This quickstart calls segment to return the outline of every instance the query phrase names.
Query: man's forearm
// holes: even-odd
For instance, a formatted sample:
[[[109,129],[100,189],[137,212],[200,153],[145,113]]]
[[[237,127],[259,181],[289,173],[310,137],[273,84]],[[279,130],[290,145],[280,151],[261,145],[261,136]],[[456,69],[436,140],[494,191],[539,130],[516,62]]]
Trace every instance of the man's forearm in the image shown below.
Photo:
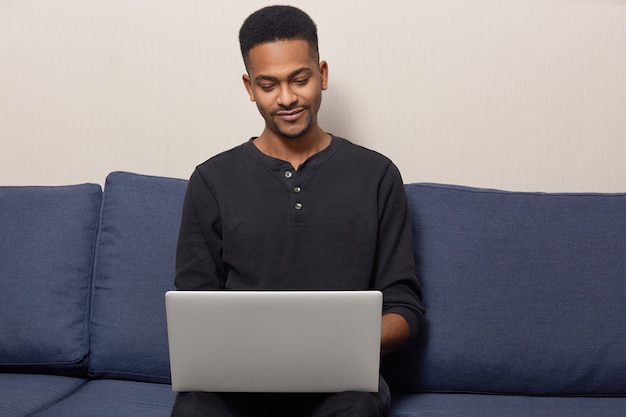
[[[385,355],[401,347],[409,339],[410,333],[410,329],[406,320],[398,314],[394,313],[384,314],[382,318],[381,339],[381,355]]]

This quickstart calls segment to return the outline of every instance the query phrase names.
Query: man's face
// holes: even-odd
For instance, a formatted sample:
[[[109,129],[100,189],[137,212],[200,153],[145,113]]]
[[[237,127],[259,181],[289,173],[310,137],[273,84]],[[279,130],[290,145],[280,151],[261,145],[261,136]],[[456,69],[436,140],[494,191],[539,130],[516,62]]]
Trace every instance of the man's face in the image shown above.
[[[327,88],[327,81],[328,71],[326,61],[317,62],[311,55],[307,41],[301,40],[289,40],[260,44],[249,50],[248,63],[249,74],[244,74],[243,80],[251,100],[255,102],[269,130],[283,138],[299,138],[306,135],[312,126],[317,124],[317,114],[321,105],[322,91]]]

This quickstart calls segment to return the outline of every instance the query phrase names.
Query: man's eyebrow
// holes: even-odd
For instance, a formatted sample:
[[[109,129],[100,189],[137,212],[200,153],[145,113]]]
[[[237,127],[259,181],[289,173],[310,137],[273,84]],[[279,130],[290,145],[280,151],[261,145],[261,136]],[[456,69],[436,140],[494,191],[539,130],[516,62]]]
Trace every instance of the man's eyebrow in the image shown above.
[[[308,67],[303,67],[293,71],[288,75],[288,79],[290,79],[304,72],[312,72],[312,69]],[[278,78],[273,76],[267,75],[257,75],[259,76],[255,77],[255,81],[259,82],[260,81],[269,81],[278,82],[279,80]]]

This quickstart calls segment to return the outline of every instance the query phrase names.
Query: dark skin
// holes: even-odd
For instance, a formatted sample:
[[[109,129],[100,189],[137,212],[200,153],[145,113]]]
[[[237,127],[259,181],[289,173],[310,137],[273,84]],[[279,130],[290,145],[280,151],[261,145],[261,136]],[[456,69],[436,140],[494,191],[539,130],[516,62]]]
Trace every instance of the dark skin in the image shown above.
[[[303,40],[286,40],[257,45],[248,52],[248,74],[243,74],[243,82],[251,101],[255,102],[265,122],[265,128],[261,134],[254,142],[258,149],[269,156],[289,162],[296,169],[311,156],[325,149],[330,143],[331,137],[319,126],[317,116],[321,103],[322,91],[326,90],[328,85],[328,64],[324,61],[318,61],[317,57],[313,56],[307,42]],[[381,354],[385,355],[401,347],[409,339],[409,325],[403,317],[393,312],[382,316],[381,347]]]
[[[243,81],[250,98],[257,106],[266,123],[264,131],[254,142],[259,149],[270,156],[290,162],[296,170],[309,157],[330,145],[330,136],[321,129],[317,121],[317,116],[321,103],[322,90],[327,89],[328,67],[325,61],[317,62],[310,56],[307,42],[299,40],[265,43],[250,49],[248,60],[249,74],[243,74]]]

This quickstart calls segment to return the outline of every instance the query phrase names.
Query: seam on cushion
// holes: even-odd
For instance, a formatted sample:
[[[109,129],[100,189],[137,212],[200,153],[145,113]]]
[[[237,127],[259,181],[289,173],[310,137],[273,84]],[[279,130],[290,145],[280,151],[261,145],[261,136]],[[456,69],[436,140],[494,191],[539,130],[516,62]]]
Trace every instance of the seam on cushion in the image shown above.
[[[472,193],[477,194],[492,194],[515,195],[553,196],[570,197],[602,197],[613,198],[626,197],[626,193],[613,193],[591,192],[552,192],[530,191],[516,191],[497,189],[474,187],[461,185],[443,184],[423,182],[424,183],[413,183],[405,184],[407,188],[425,187],[437,190],[448,190]]]
[[[402,390],[392,391],[392,396],[406,396],[430,394],[443,395],[469,395],[503,397],[523,397],[536,398],[585,399],[589,398],[606,399],[616,398],[620,399],[625,397],[626,393],[620,394],[600,394],[596,393],[590,394],[581,394],[569,393],[559,394],[555,393],[539,394],[529,394],[518,392],[504,392],[492,391],[470,390],[423,389],[419,389],[417,390]]]
[[[30,416],[36,414],[45,410],[59,403],[67,398],[81,389],[87,384],[88,380],[84,379],[78,379],[78,383],[70,387],[66,390],[60,393],[45,404],[38,408],[24,415],[24,417]]]
[[[110,370],[105,370],[95,371],[91,370],[89,373],[88,378],[95,380],[104,380],[108,379],[123,380],[170,385],[171,385],[171,376],[166,376],[154,374],[149,374],[134,372],[129,372]]]
[[[86,352],[79,361],[74,361],[72,362],[80,366],[81,362],[84,368],[84,372],[80,375],[86,376],[90,346],[89,345],[89,338],[90,328],[89,324],[90,320],[91,290],[91,285],[93,273],[93,265],[95,257],[97,237],[99,233],[99,222],[102,199],[102,188],[99,184],[95,184],[98,189],[97,216],[94,223],[91,223],[94,227],[92,239],[92,250],[90,256],[89,269],[86,288],[86,297],[83,326],[84,331],[81,342],[81,352]]]
[[[106,182],[108,182],[108,178],[106,179],[104,189],[101,188],[101,198],[98,216],[97,229],[95,237],[90,280],[88,299],[88,309],[87,326],[88,358],[86,366],[87,375],[89,373],[91,358],[92,328],[92,320],[93,314],[96,278],[96,272],[98,264],[99,250],[99,245],[102,233],[102,227],[104,208],[106,201]]]

